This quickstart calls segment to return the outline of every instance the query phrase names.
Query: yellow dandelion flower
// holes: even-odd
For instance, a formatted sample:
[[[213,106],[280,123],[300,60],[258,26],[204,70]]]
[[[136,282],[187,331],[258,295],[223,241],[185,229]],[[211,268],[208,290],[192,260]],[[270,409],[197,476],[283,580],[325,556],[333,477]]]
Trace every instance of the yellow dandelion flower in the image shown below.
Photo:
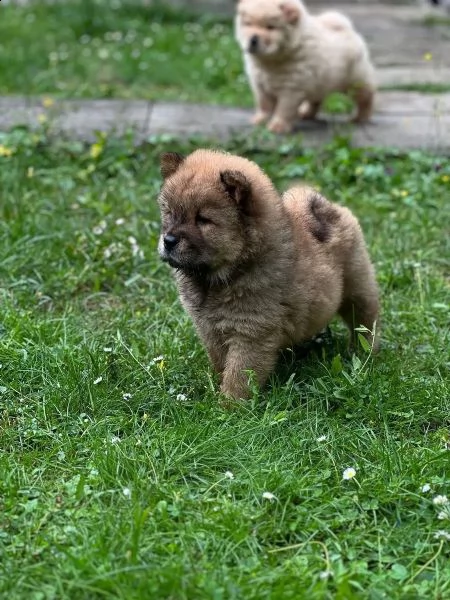
[[[53,106],[54,104],[54,100],[50,97],[44,97],[42,101],[42,104],[44,108],[49,108]]]
[[[432,60],[433,56],[432,53],[428,52],[427,52],[423,55],[423,59],[428,62]]]
[[[443,183],[447,183],[450,182],[450,176],[448,175],[443,175],[441,179],[441,180]]]
[[[408,196],[408,191],[406,190],[401,190],[400,193],[401,197],[405,197]]]
[[[13,150],[12,149],[1,144],[0,145],[0,158],[1,156],[5,157],[9,157],[13,154]]]
[[[47,116],[44,114],[40,114],[39,113],[38,118],[39,123],[44,124],[48,121]]]
[[[34,167],[30,166],[29,168],[28,166],[27,172],[27,176],[28,178],[32,178],[34,175]]]
[[[95,144],[92,144],[90,150],[90,154],[91,158],[95,159],[99,157],[101,154],[103,150],[103,148],[102,144],[97,143],[93,143]]]

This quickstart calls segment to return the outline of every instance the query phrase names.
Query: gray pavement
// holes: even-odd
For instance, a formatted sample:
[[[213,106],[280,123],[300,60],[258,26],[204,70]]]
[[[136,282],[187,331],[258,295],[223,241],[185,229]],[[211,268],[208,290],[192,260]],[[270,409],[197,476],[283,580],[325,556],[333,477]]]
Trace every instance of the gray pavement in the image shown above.
[[[181,103],[111,100],[60,101],[49,109],[44,109],[40,100],[41,99],[0,98],[0,129],[5,130],[19,123],[34,128],[40,126],[39,114],[47,114],[52,131],[87,141],[94,140],[97,130],[118,134],[130,129],[134,130],[137,142],[154,135],[168,134],[184,137],[199,135],[222,141],[234,135],[241,135],[251,131],[249,120],[252,110],[229,107]],[[379,94],[377,101],[377,109],[371,122],[362,126],[351,125],[338,118],[301,123],[299,130],[304,146],[314,147],[331,140],[336,133],[348,135],[355,146],[389,146],[405,149],[421,148],[441,152],[450,152],[450,94],[428,95],[411,92],[384,92]]]

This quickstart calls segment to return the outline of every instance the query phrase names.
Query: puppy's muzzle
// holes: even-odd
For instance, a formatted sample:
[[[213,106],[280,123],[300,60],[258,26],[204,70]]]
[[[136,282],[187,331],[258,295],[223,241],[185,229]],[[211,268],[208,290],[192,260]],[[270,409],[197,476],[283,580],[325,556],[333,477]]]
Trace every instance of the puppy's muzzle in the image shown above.
[[[250,53],[256,53],[258,49],[259,43],[259,39],[257,35],[253,35],[250,39],[248,49]]]
[[[163,242],[165,250],[169,252],[175,248],[179,241],[179,237],[178,239],[175,235],[168,233],[170,234],[165,234],[163,238]]]

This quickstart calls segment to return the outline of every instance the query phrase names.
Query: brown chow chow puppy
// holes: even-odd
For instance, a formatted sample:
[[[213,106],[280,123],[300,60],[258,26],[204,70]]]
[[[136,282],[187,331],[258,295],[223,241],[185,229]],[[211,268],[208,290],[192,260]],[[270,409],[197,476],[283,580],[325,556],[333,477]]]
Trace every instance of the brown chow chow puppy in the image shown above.
[[[244,158],[216,151],[200,149],[185,157],[175,153],[162,154],[161,171],[164,181],[159,198],[162,221],[162,230],[158,248],[161,258],[174,268],[182,303],[192,318],[216,371],[221,375],[221,392],[232,398],[244,398],[249,396],[247,371],[251,369],[262,386],[274,368],[279,350],[309,339],[325,327],[337,312],[346,321],[353,338],[355,326],[363,325],[373,331],[379,308],[377,284],[358,221],[348,209],[331,203],[309,187],[292,188],[280,197],[270,180],[256,164]],[[378,343],[368,334],[371,343]]]

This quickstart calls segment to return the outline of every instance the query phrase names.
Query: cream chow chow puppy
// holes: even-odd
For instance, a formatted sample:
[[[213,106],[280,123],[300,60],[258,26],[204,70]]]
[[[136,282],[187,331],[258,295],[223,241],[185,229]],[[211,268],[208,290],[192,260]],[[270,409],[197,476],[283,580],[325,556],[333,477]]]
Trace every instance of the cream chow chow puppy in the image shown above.
[[[238,0],[235,26],[236,36],[244,55],[245,67],[255,99],[256,112],[252,120],[256,125],[268,121],[268,128],[276,133],[290,132],[298,118],[314,118],[326,96],[332,92],[345,92],[353,97],[357,108],[355,121],[368,121],[372,111],[375,88],[375,75],[366,44],[362,38],[354,29],[350,20],[339,12],[329,11],[314,17],[299,0]]]

